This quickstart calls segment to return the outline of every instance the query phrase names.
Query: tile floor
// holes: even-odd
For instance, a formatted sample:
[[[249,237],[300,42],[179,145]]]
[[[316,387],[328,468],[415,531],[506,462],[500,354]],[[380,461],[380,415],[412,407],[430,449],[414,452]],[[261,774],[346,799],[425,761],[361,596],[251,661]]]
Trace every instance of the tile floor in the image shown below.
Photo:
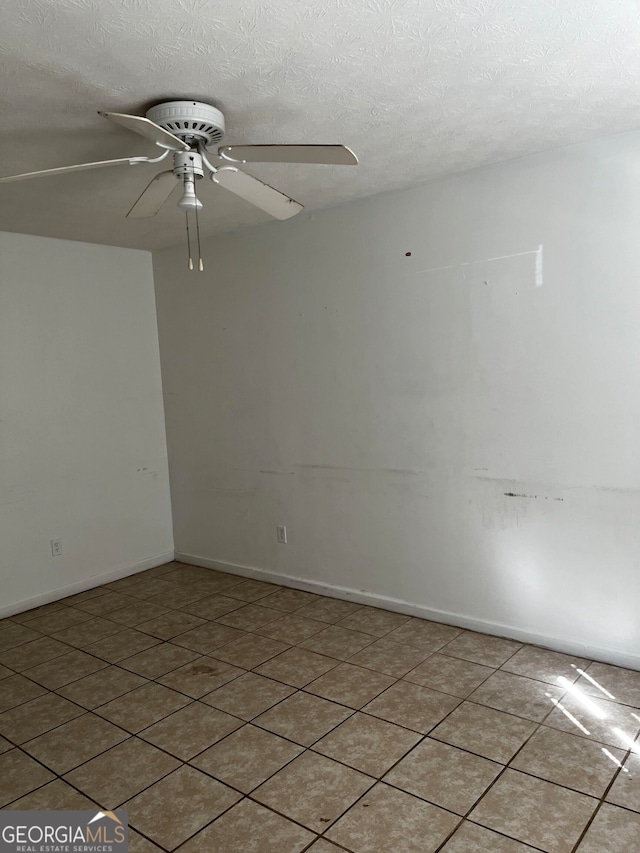
[[[129,813],[131,853],[179,850],[183,853],[436,853],[633,853],[640,850],[640,674],[469,631],[179,563],[172,563],[0,621],[0,806],[14,809],[122,807]]]

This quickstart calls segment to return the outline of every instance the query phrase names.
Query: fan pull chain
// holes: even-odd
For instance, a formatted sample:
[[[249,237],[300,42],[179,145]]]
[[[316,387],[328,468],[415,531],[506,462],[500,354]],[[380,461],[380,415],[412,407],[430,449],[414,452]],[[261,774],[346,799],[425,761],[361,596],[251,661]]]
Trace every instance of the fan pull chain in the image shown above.
[[[189,226],[188,212],[185,212],[186,228],[187,233],[188,251],[188,269],[193,271],[193,261],[191,255],[190,231]]]
[[[196,205],[195,212],[196,223],[197,235],[197,242],[198,256],[199,260],[198,265],[199,271],[203,271],[203,262],[201,254],[200,232],[199,227],[198,207]]]

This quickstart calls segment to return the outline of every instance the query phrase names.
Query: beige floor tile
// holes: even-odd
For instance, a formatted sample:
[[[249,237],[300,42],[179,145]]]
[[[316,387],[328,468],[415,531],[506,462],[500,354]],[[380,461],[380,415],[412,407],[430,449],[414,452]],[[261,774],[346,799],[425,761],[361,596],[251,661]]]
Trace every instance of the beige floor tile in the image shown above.
[[[404,680],[463,698],[467,697],[495,671],[494,669],[467,661],[435,653],[404,676]]]
[[[240,582],[234,585],[230,593],[234,598],[249,602],[254,602],[282,589],[277,585],[250,579],[244,580],[240,577]]]
[[[428,732],[459,704],[460,699],[417,685],[399,681],[363,708],[366,713],[424,734]]]
[[[104,584],[99,588],[105,593],[110,591],[123,592],[127,595],[130,590],[140,584],[149,583],[145,581],[142,573],[137,573],[123,577],[122,577],[108,583]]]
[[[151,577],[147,577],[145,572],[135,572],[134,574],[126,576],[104,584],[99,588],[106,592],[112,591],[115,592],[125,592],[141,583],[146,583],[152,579]]]
[[[191,764],[244,793],[248,793],[261,784],[302,752],[303,748],[260,728],[247,724],[191,760]]]
[[[13,708],[31,700],[46,693],[46,689],[20,674],[14,674],[0,681],[0,712]]]
[[[605,754],[600,744],[576,735],[541,726],[516,757],[512,763],[513,768],[598,798],[602,797],[624,757],[624,751],[611,746]]]
[[[135,603],[136,599],[123,593],[114,591],[109,591],[103,595],[75,604],[76,608],[83,611],[88,614],[102,616],[124,607]]]
[[[4,664],[17,672],[21,672],[32,667],[53,659],[69,652],[69,647],[62,642],[47,636],[13,648],[0,653],[0,663]],[[7,674],[13,674],[8,669]]]
[[[107,667],[107,663],[80,650],[72,650],[67,654],[41,664],[25,671],[25,676],[51,690],[55,689],[99,670]]]
[[[166,595],[170,601],[171,594],[180,589],[177,585],[161,578],[139,579],[126,578],[127,583],[120,591],[139,599],[143,600],[147,600],[159,595]]]
[[[498,671],[493,674],[468,697],[471,701],[481,704],[541,723],[554,708],[554,700],[560,700],[564,691],[560,688],[520,676]]]
[[[178,584],[182,587],[204,583],[208,586],[212,587],[215,592],[224,592],[231,587],[243,581],[243,577],[215,570],[190,565],[181,563],[173,570],[164,574],[161,578],[174,584]]]
[[[146,679],[115,666],[110,666],[93,674],[59,689],[57,693],[86,708],[91,709],[108,702],[145,684]]]
[[[534,853],[533,848],[472,823],[465,821],[442,849],[442,853]]]
[[[286,650],[289,646],[285,643],[252,634],[246,634],[210,652],[211,656],[247,670],[252,669],[267,661]]]
[[[618,775],[613,785],[606,796],[607,801],[616,805],[640,812],[640,755],[635,752],[631,752],[624,763],[624,768]]]
[[[189,698],[164,686],[154,683],[148,683],[95,709],[95,713],[129,732],[136,733],[191,702]]]
[[[295,645],[318,633],[322,630],[323,625],[317,621],[298,616],[297,614],[289,613],[276,619],[257,629],[256,634],[271,638],[290,645]]]
[[[282,615],[280,611],[266,608],[258,605],[248,604],[237,609],[223,616],[217,618],[217,622],[224,625],[244,631],[255,631],[259,628],[277,619]]]
[[[590,661],[533,646],[524,646],[502,666],[503,670],[552,684],[558,686],[558,677],[562,677],[571,682],[575,681],[579,676],[578,669],[586,669]]]
[[[539,724],[503,712],[469,702],[464,702],[430,733],[431,737],[506,765],[518,750],[535,731]]]
[[[115,663],[153,646],[158,644],[160,640],[150,635],[130,628],[128,628],[115,634],[103,638],[84,647],[87,652],[111,663]]]
[[[182,581],[177,584],[180,589],[186,587],[200,591],[203,598],[221,594],[231,598],[231,591],[238,586],[238,581],[242,582],[242,578],[221,575],[216,577],[202,577],[199,579],[187,582]]]
[[[54,775],[24,753],[17,749],[13,749],[0,755],[0,807],[5,806],[35,789],[54,779]]]
[[[243,602],[237,600],[232,598],[219,595],[213,595],[192,603],[184,605],[181,609],[188,613],[195,615],[208,620],[213,620],[239,609],[243,606]]]
[[[185,606],[200,600],[211,595],[213,591],[209,589],[205,590],[178,582],[173,585],[173,589],[169,592],[161,592],[148,599],[151,602],[164,606],[181,609]]]
[[[371,635],[334,625],[325,627],[323,623],[317,623],[320,628],[318,633],[301,643],[300,646],[323,655],[345,661],[366,647],[371,645],[373,639]]]
[[[8,751],[13,748],[13,744],[4,738],[0,736],[0,754]]]
[[[335,660],[298,647],[294,647],[269,660],[256,669],[258,673],[296,687],[304,687],[316,678],[332,669],[336,664]]]
[[[89,799],[61,779],[55,779],[11,804],[12,809],[25,811],[40,810],[86,810],[95,809],[95,804]]]
[[[422,735],[371,716],[357,712],[314,745],[312,749],[330,758],[333,758],[360,771],[379,778],[421,740]]]
[[[518,651],[522,648],[522,644],[514,641],[469,631],[465,631],[441,649],[442,654],[471,661],[475,663],[492,667],[498,667],[502,665]]]
[[[180,564],[175,561],[171,561],[135,574],[135,577],[139,577],[143,579],[150,578],[163,578],[172,571],[174,571],[177,566],[183,564]]]
[[[148,601],[135,601],[135,603],[117,610],[109,614],[109,618],[116,622],[129,627],[133,627],[169,612],[168,608]]]
[[[43,634],[25,625],[12,623],[3,628],[0,632],[0,651],[15,647],[27,642],[41,638]]]
[[[577,684],[583,692],[592,696],[611,700],[638,708],[640,708],[640,672],[606,664],[595,662],[590,665],[586,672],[586,676],[581,677]]]
[[[205,620],[192,614],[186,613],[181,611],[173,610],[136,626],[138,630],[164,640],[169,640],[185,633],[201,625],[209,625]],[[185,643],[177,643],[183,645]]]
[[[420,797],[460,815],[465,815],[474,805],[503,769],[501,765],[440,742],[427,738],[394,767],[384,778],[385,782]]]
[[[638,839],[640,839],[640,814],[633,812],[605,803],[600,809],[577,849],[577,853],[632,853],[638,849]]]
[[[119,662],[119,666],[150,679],[157,678],[175,669],[200,657],[199,653],[170,643],[162,643]]]
[[[627,706],[589,696],[582,699],[567,693],[545,721],[545,725],[595,740],[611,746],[627,748],[640,729],[640,710]]]
[[[211,653],[216,649],[234,640],[247,636],[242,632],[231,627],[211,622],[207,622],[199,626],[174,637],[172,643],[205,654]]]
[[[11,622],[22,624],[25,624],[34,619],[40,616],[42,616],[62,610],[65,605],[59,601],[54,601],[38,607],[30,609],[21,613],[10,616]]]
[[[74,606],[78,602],[86,601],[104,594],[108,591],[105,586],[88,589],[74,595],[65,598],[57,603],[61,604]]]
[[[361,708],[394,683],[394,679],[389,676],[346,663],[341,663],[329,672],[321,676],[306,687],[307,691],[323,698],[343,704],[353,708]]]
[[[206,569],[204,571],[209,572],[206,576],[206,582],[210,585],[215,587],[215,592],[224,592],[226,593],[246,580],[252,580],[241,575],[218,570]]]
[[[312,593],[290,588],[282,588],[259,600],[263,606],[285,612],[293,612],[310,603],[316,600],[318,596]]]
[[[128,853],[163,853],[162,849],[145,838],[134,830],[129,827],[128,832]]]
[[[353,712],[343,706],[303,692],[298,692],[278,704],[255,719],[254,724],[283,736],[304,746],[309,746],[341,723]]]
[[[324,597],[319,597],[314,601],[306,605],[297,611],[298,615],[313,619],[330,624],[334,624],[361,609],[361,605],[339,599]]]
[[[21,744],[84,713],[83,709],[55,694],[49,693],[0,714],[0,732],[15,743]]]
[[[223,582],[216,579],[202,579],[198,581],[187,585],[185,588],[182,583],[178,584],[179,590],[188,589],[199,594],[199,599],[191,599],[191,602],[179,603],[173,605],[182,609],[185,603],[192,603],[196,600],[202,600],[205,598],[209,598],[213,595],[223,594],[227,597],[232,597],[231,593],[236,584],[232,586],[225,581]],[[171,596],[167,596],[167,603],[172,607]]]
[[[417,618],[412,618],[387,635],[387,639],[408,645],[412,647],[429,653],[433,653],[462,633],[462,629],[436,622]]]
[[[322,832],[353,804],[373,783],[373,779],[327,758],[310,752],[305,752],[253,792],[252,798],[275,809],[286,816],[317,832]]]
[[[431,804],[383,784],[379,783],[360,800],[328,831],[327,836],[354,853],[431,853],[439,848],[444,839],[452,832],[458,822],[459,818]]]
[[[126,804],[130,825],[170,852],[193,835],[238,801],[242,796],[235,791],[194,768],[183,766],[138,795]]]
[[[597,806],[597,800],[539,779],[507,769],[476,807],[470,815],[471,820],[503,834],[551,853],[570,853]],[[606,853],[602,849],[597,853]]]
[[[144,789],[180,766],[180,762],[157,748],[136,738],[131,738],[65,775],[66,780],[104,808],[112,810]]]
[[[206,656],[200,658],[169,673],[157,680],[162,684],[196,699],[206,695],[217,688],[243,674],[244,670]]]
[[[306,848],[310,841],[314,838],[313,834],[283,817],[245,798],[179,849],[181,853],[260,853],[298,853]]]
[[[410,617],[397,613],[367,606],[363,606],[357,611],[341,620],[339,624],[343,627],[380,637],[388,634],[409,621]]]
[[[97,617],[93,617],[85,622],[81,623],[81,626],[72,626],[62,630],[53,634],[52,638],[73,647],[85,650],[91,645],[102,639],[119,633],[123,630],[123,626],[108,619]]]
[[[230,733],[242,726],[242,721],[222,711],[195,701],[190,705],[176,712],[141,732],[139,737],[186,761],[190,759]]]
[[[28,628],[39,632],[42,634],[50,635],[67,628],[89,621],[91,617],[90,613],[85,612],[77,607],[65,607],[65,608],[32,620],[28,624]]]
[[[294,693],[295,689],[276,681],[248,672],[205,696],[200,700],[207,704],[232,714],[244,720],[249,721]]]
[[[178,842],[181,852],[273,853],[340,853],[409,853],[415,840],[421,853],[517,853],[544,849],[546,853],[569,853],[571,846],[553,847],[564,834],[574,846],[588,820],[573,837],[554,813],[566,807],[573,832],[586,808],[614,777],[607,804],[628,853],[638,831],[626,816],[640,810],[640,755],[628,758],[625,774],[615,765],[640,727],[639,673],[378,609],[175,562],[0,622],[0,726],[44,767],[91,784],[105,801],[56,779],[19,798],[26,808],[113,808],[132,798],[141,800],[145,821],[157,806],[143,802],[148,788],[187,761],[220,790],[274,794],[276,780],[286,794],[266,808],[231,791],[232,800]],[[430,784],[442,799],[455,798],[457,776],[464,780],[464,796],[471,795],[465,761],[504,764],[520,749],[510,768],[495,781],[463,824],[435,797],[379,783],[351,807],[358,794],[329,815],[324,805],[343,795],[329,779],[336,767],[367,781],[406,768],[427,743],[429,752],[448,751],[456,757],[436,770],[430,761]],[[112,746],[107,733],[127,738],[97,707],[134,695],[142,688],[161,686],[182,695],[177,709],[167,708],[137,736]],[[517,819],[522,807],[510,805],[514,778],[526,791],[523,824],[539,833],[537,841],[475,820],[484,802],[504,813],[499,820]],[[131,829],[131,853],[154,853],[172,848],[140,827],[142,835]],[[576,853],[619,853],[602,847],[605,836],[596,818]],[[139,626],[166,619],[180,630],[165,643]],[[552,827],[544,837],[541,819],[531,815],[552,789]],[[388,679],[372,699],[359,693],[368,676]],[[78,667],[94,657],[113,664],[85,676]],[[72,706],[45,707],[64,698],[96,712],[96,717]],[[51,686],[75,678],[47,696],[31,675]],[[0,759],[16,751],[11,742],[0,737]],[[572,681],[588,696],[586,702],[565,690]],[[444,815],[450,827],[439,836],[435,830]],[[309,814],[302,829],[295,808]],[[423,823],[429,828],[421,833],[405,828]],[[368,704],[354,713],[356,695]],[[315,840],[309,829],[325,832],[328,837]],[[1,713],[3,700],[20,703]],[[330,836],[339,828],[347,832],[343,839]],[[313,759],[327,762],[319,773]],[[612,696],[629,708],[605,701]],[[141,703],[147,715],[154,701]]]
[[[161,578],[163,581],[186,586],[199,581],[205,578],[210,578],[214,579],[219,576],[226,577],[226,573],[218,572],[219,571],[196,566],[178,561],[174,561],[173,567],[162,573]]]
[[[128,734],[107,721],[89,713],[79,717],[25,743],[22,748],[28,753],[57,774],[61,775],[128,738]]]
[[[350,663],[380,672],[398,678],[406,674],[425,659],[427,652],[382,637],[356,653],[349,659]]]

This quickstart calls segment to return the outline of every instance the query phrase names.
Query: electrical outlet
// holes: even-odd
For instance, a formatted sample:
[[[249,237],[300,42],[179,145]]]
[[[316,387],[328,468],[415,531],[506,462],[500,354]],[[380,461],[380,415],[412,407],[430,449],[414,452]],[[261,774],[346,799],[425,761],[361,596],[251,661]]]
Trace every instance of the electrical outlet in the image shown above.
[[[62,539],[51,539],[51,548],[52,556],[59,556],[63,554],[62,547]]]
[[[286,526],[276,526],[277,542],[281,544],[287,544],[287,530]]]

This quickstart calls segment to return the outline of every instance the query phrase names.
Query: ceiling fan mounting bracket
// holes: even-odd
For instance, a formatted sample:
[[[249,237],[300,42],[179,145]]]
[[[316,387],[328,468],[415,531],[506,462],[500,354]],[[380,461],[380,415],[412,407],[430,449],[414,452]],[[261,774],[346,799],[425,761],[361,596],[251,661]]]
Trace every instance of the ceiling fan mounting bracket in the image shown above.
[[[171,101],[158,104],[147,111],[146,115],[148,119],[190,145],[201,144],[206,147],[222,141],[225,130],[225,122],[223,114],[213,106],[204,103],[192,101]]]

